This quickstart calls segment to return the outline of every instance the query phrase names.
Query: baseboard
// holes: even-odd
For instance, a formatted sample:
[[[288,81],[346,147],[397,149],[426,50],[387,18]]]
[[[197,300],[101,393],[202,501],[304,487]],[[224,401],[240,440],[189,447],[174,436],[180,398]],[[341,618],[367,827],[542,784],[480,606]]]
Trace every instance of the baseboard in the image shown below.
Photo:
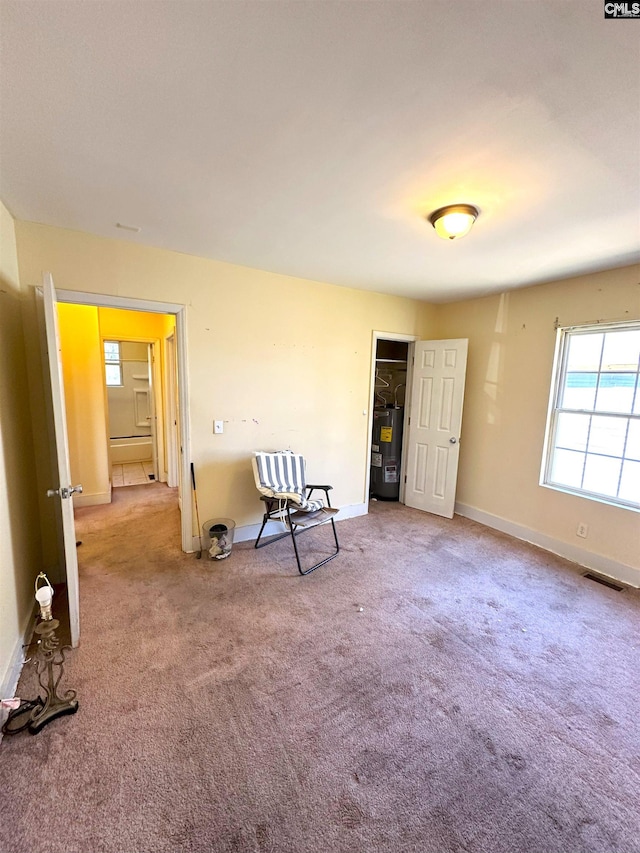
[[[554,538],[537,531],[471,506],[455,502],[455,513],[539,547],[578,564],[636,588],[640,588],[640,569],[628,565]]]
[[[351,518],[367,515],[369,511],[369,505],[368,501],[363,503],[348,505],[340,508],[340,512],[336,517],[337,521],[345,520]]]
[[[0,699],[11,698],[15,696],[18,683],[25,662],[24,647],[28,645],[32,637],[36,619],[35,612],[28,615],[26,626],[21,635],[17,637],[7,670],[3,679],[0,685]],[[9,712],[4,709],[0,709],[0,728],[4,723]],[[2,739],[2,733],[0,730],[0,742]]]
[[[110,504],[112,499],[111,492],[111,483],[108,491],[96,493],[84,493],[73,496],[73,501],[74,507],[81,507]]]
[[[368,503],[359,504],[349,505],[340,508],[339,513],[333,518],[336,522],[368,514]],[[261,523],[246,525],[235,528],[234,538],[234,542],[238,542],[251,541],[256,539],[260,531]],[[194,536],[192,541],[193,551],[200,550],[200,542],[198,537]],[[270,526],[279,525],[281,533],[284,529],[280,522],[269,522]],[[271,533],[275,534],[279,531],[274,529]]]

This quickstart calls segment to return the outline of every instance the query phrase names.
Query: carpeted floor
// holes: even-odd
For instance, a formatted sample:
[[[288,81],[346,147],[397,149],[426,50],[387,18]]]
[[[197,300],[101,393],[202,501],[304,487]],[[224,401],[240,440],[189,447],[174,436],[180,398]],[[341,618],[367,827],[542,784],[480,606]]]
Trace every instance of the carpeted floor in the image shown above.
[[[114,505],[78,511],[81,573],[81,647],[71,654],[65,682],[79,691],[80,711],[55,722],[38,735],[7,736],[0,747],[0,850],[15,853],[209,851],[277,851],[281,853],[445,853],[462,850],[471,853],[633,853],[640,850],[640,673],[640,596],[635,590],[618,593],[580,577],[576,566],[464,519],[443,520],[394,504],[373,503],[369,516],[340,523],[341,556],[308,577],[298,578],[287,541],[256,552],[250,543],[236,544],[228,561],[211,562],[180,554],[176,495],[160,485],[116,489]],[[35,694],[30,666],[25,667],[19,695]],[[306,548],[328,528],[302,536]]]

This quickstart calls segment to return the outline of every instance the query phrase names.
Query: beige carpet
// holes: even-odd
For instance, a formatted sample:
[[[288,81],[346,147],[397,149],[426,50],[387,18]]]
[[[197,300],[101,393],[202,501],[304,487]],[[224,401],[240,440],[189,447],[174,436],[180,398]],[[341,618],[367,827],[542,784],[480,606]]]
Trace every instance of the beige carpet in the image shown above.
[[[257,552],[247,543],[236,545],[229,560],[215,563],[180,554],[176,495],[160,485],[116,489],[113,506],[79,510],[82,645],[71,657],[65,682],[79,691],[80,711],[55,722],[38,735],[6,737],[0,748],[0,850],[21,853],[117,851],[278,851],[284,853],[353,853],[357,851],[507,853],[633,853],[640,850],[640,733],[639,696],[640,599],[637,592],[615,592],[580,577],[575,566],[463,519],[441,520],[395,504],[372,504],[370,516],[338,523],[341,556],[308,577],[300,579],[286,541]],[[19,694],[34,695],[32,672],[27,666]],[[301,543],[330,532],[322,529],[301,537]]]

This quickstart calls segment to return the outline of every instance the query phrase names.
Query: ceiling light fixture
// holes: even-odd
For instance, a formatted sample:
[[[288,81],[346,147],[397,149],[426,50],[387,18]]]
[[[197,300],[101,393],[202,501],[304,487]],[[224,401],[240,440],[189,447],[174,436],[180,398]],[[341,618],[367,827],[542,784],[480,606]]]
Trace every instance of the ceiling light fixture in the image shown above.
[[[428,220],[432,224],[438,235],[444,239],[453,240],[462,237],[468,233],[479,214],[479,210],[474,206],[467,204],[455,204],[439,208],[429,215]]]

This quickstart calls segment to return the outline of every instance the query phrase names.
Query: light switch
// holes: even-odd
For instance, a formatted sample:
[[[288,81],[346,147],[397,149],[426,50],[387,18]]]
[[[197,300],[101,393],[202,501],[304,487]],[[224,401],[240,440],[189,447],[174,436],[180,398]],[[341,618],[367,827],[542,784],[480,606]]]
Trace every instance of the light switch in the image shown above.
[[[224,430],[224,422],[221,420],[215,420],[214,423],[214,434],[222,434]]]

